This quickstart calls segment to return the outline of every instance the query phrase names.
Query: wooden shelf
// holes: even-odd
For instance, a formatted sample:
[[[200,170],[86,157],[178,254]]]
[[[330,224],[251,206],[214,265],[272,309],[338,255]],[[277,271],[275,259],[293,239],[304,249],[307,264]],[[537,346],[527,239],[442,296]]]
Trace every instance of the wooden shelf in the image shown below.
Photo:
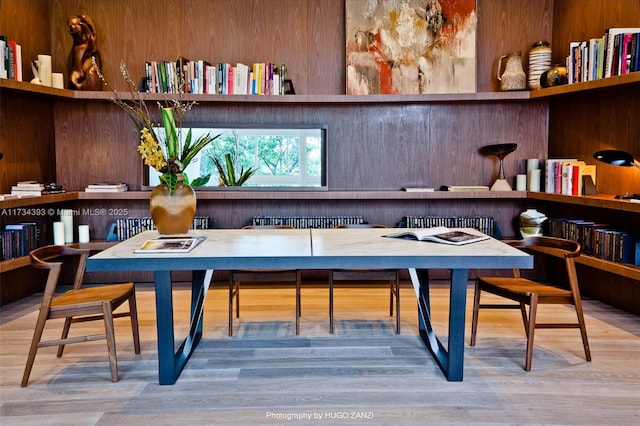
[[[76,192],[71,191],[66,193],[58,194],[29,197],[14,198],[0,201],[0,209],[18,208],[63,202],[76,200],[78,198]]]
[[[28,256],[24,256],[15,259],[0,261],[0,273],[8,272],[9,271],[27,266],[30,264],[30,260]]]
[[[293,104],[370,104],[383,103],[387,104],[400,103],[448,103],[497,102],[507,101],[540,100],[558,96],[623,86],[640,83],[640,71],[629,74],[579,83],[564,85],[531,91],[494,92],[406,95],[346,95],[342,94],[328,95],[222,95],[200,94],[182,94],[183,101],[195,101],[199,103],[262,103]],[[0,89],[15,90],[33,94],[68,99],[110,101],[114,97],[110,91],[76,91],[36,85],[30,83],[4,79],[0,79]],[[141,97],[146,101],[161,101],[174,99],[176,94],[140,93]],[[118,92],[122,99],[132,99],[133,95],[127,92]]]
[[[527,198],[537,200],[567,204],[571,204],[583,206],[593,207],[626,212],[640,213],[640,203],[634,203],[628,200],[616,199],[614,195],[601,194],[595,195],[570,196],[566,195],[552,194],[540,192],[528,192]]]
[[[587,255],[582,255],[576,259],[576,262],[584,265],[605,271],[616,275],[625,277],[640,282],[640,267],[627,264],[623,264],[605,260]]]
[[[525,199],[528,194],[524,191],[509,191],[457,192],[440,191],[428,192],[408,192],[399,190],[377,191],[331,191],[309,190],[302,191],[288,190],[256,190],[248,188],[237,189],[228,189],[197,190],[197,200],[272,200],[276,199],[287,200],[387,200],[391,199],[404,200],[416,200],[483,199]],[[78,200],[122,200],[149,199],[150,191],[128,191],[117,193],[76,192]]]
[[[537,90],[530,92],[530,99],[543,99],[563,95],[572,94],[622,86],[640,83],[640,71],[628,74],[579,83],[563,85],[554,87]]]
[[[526,100],[530,97],[528,91],[519,91],[515,92],[488,92],[449,94],[393,95],[369,95],[363,96],[338,94],[332,95],[232,95],[192,94],[183,94],[181,98],[185,101],[195,101],[199,103],[266,103],[289,104],[348,104],[405,103],[472,102],[480,102]],[[1,79],[0,88],[30,93],[36,95],[49,96],[68,99],[89,100],[112,100],[113,94],[108,91],[75,91],[31,84],[32,83]],[[175,99],[175,94],[140,93],[141,97],[146,101],[161,101]],[[132,99],[134,95],[128,92],[119,92],[120,97],[125,100]]]

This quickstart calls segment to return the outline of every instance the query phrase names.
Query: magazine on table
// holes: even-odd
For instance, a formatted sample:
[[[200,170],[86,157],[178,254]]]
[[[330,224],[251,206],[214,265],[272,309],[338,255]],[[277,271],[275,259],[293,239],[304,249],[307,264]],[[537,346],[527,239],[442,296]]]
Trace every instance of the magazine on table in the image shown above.
[[[489,239],[490,237],[486,235],[478,235],[459,230],[452,230],[448,228],[439,226],[441,227],[433,227],[429,228],[408,230],[386,235],[384,236],[386,237],[412,239],[420,241],[429,241],[446,244],[455,245],[462,245],[472,243]]]
[[[192,236],[187,237],[162,237],[145,241],[145,243],[139,248],[134,251],[134,253],[187,253],[191,251],[203,241],[207,238],[204,236]]]

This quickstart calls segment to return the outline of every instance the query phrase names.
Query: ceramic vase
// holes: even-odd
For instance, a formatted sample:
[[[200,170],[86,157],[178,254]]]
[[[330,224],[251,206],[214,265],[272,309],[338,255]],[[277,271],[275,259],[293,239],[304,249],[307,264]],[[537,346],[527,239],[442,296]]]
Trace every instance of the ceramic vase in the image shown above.
[[[170,194],[168,186],[164,183],[158,185],[152,190],[150,198],[150,213],[155,226],[160,234],[183,234],[187,233],[193,223],[196,209],[196,196],[195,192],[191,186],[184,184],[184,177],[178,174],[178,182],[173,194]]]

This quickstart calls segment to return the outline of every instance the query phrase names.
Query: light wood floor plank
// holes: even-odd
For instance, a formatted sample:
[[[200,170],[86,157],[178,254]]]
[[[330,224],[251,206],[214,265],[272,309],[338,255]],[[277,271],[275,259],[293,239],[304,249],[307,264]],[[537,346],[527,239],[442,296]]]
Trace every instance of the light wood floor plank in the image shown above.
[[[593,362],[586,362],[577,330],[538,330],[532,372],[523,371],[525,339],[518,312],[481,311],[477,347],[465,346],[464,382],[447,382],[417,335],[417,312],[412,288],[402,287],[402,334],[396,336],[394,319],[388,316],[388,288],[337,288],[335,294],[336,334],[328,334],[328,289],[314,285],[303,289],[301,335],[295,336],[293,288],[242,288],[241,318],[235,324],[236,336],[227,337],[227,283],[215,283],[206,302],[203,339],[175,386],[158,386],[154,293],[151,285],[137,286],[142,352],[135,356],[127,319],[115,319],[120,382],[111,383],[104,340],[68,346],[62,358],[56,359],[54,347],[39,350],[28,387],[19,386],[37,313],[39,294],[2,307],[0,322],[0,425],[79,425],[340,424],[640,424],[640,318],[588,299],[584,304]],[[431,299],[436,332],[446,334],[448,287],[436,286]],[[189,292],[182,286],[174,292],[177,336],[183,336],[188,326]],[[570,318],[573,311],[561,305],[539,314]],[[468,291],[467,344],[472,296],[472,289]],[[99,324],[73,324],[88,330],[100,328]],[[59,328],[46,330],[48,336],[58,336]]]

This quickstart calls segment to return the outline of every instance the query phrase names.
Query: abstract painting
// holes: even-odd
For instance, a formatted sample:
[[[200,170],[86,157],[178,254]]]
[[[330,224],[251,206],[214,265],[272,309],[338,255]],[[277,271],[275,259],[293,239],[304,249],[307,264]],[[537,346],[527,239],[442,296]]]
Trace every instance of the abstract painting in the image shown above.
[[[475,0],[345,0],[346,16],[347,94],[354,95],[379,94],[468,93],[476,91],[476,33],[477,21]]]

